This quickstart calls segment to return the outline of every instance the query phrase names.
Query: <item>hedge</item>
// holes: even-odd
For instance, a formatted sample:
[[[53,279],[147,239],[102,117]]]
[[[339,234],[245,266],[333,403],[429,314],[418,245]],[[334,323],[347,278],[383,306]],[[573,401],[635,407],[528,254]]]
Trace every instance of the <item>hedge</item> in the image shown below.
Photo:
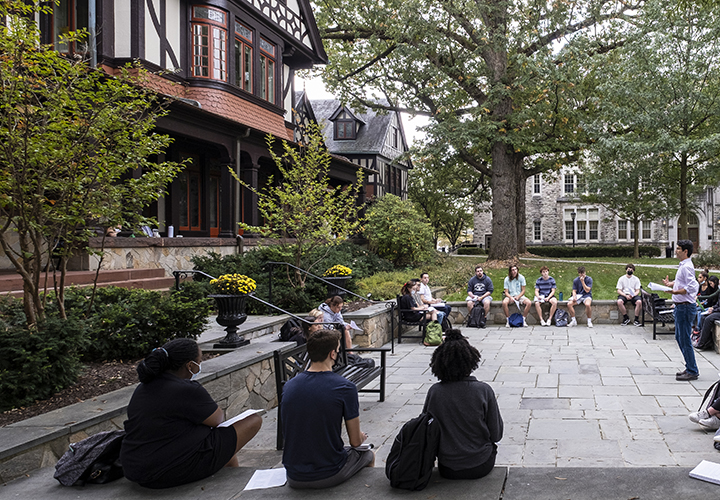
[[[456,252],[457,255],[486,255],[486,250],[482,248],[476,247],[459,247]]]
[[[566,246],[530,246],[526,248],[528,252],[539,256],[550,257],[625,257],[632,258],[634,255],[634,247],[625,245],[609,246],[580,246],[576,247]],[[660,248],[655,246],[641,246],[639,248],[640,257],[658,257],[662,254]]]

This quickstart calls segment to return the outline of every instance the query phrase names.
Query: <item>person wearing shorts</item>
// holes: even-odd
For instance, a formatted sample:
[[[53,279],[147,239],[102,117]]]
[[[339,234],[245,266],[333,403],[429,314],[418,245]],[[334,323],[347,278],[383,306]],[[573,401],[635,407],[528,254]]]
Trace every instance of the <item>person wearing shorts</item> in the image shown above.
[[[629,301],[634,307],[634,326],[641,326],[639,321],[642,305],[640,294],[641,283],[638,277],[634,276],[635,268],[633,264],[626,265],[626,274],[620,277],[616,286],[618,294],[617,304],[619,312],[623,315],[622,325],[627,325],[631,322],[627,313],[626,305]]]
[[[557,299],[555,296],[557,286],[555,280],[549,274],[549,268],[545,266],[540,267],[541,277],[536,280],[534,302],[536,310],[541,326],[550,326],[557,307]],[[544,321],[543,317],[541,304],[549,302],[550,306],[549,316],[547,322]]]
[[[487,318],[489,316],[492,299],[491,295],[495,289],[489,276],[485,275],[482,266],[478,265],[475,269],[475,276],[470,279],[467,288],[468,297],[466,299],[468,315],[473,308],[475,304],[479,302],[483,305],[485,312]]]
[[[517,305],[518,309],[525,307],[521,311],[523,318],[523,326],[527,326],[526,319],[531,307],[531,301],[525,295],[526,285],[526,281],[523,275],[519,273],[517,265],[510,265],[508,269],[508,275],[504,280],[504,297],[502,303],[503,311],[506,317],[506,327],[510,327],[509,320],[510,314],[509,305],[512,301]]]
[[[592,312],[591,306],[592,302],[592,278],[586,275],[586,271],[584,266],[577,267],[578,277],[573,280],[572,297],[567,305],[571,320],[567,327],[572,327],[577,326],[574,307],[576,305],[581,304],[585,305],[585,309],[587,320],[587,324],[588,328],[593,328],[591,316]]]

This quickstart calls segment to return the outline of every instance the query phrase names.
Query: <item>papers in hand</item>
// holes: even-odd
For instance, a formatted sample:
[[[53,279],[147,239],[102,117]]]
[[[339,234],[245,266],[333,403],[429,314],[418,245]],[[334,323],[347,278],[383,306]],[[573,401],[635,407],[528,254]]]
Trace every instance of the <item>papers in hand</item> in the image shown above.
[[[717,484],[720,484],[720,464],[712,462],[703,459],[689,474],[690,477]]]
[[[218,425],[218,427],[228,427],[237,422],[246,418],[251,415],[258,413],[265,413],[265,410],[259,409],[249,409],[240,414],[225,421]]]
[[[362,330],[355,322],[351,320],[350,325],[351,328],[355,330],[362,331]]]
[[[672,288],[652,282],[649,282],[648,286],[651,290],[656,291],[660,291],[667,292],[672,291]]]
[[[269,488],[282,486],[287,482],[286,471],[284,467],[274,469],[256,470],[244,489],[245,490],[265,489]]]

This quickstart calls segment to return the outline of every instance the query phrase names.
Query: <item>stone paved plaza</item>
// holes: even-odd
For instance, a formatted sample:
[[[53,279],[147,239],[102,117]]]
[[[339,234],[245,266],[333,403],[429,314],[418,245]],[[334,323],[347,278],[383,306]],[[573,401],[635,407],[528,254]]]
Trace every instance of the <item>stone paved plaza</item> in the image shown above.
[[[674,374],[685,368],[673,335],[660,335],[652,341],[652,328],[601,324],[590,330],[582,325],[574,328],[536,327],[510,329],[502,326],[462,330],[482,355],[481,366],[473,373],[478,379],[488,382],[496,392],[505,426],[504,436],[499,445],[497,465],[528,467],[606,467],[695,466],[703,459],[720,462],[720,453],[713,448],[713,434],[688,421],[687,414],[697,409],[705,391],[718,377],[720,356],[713,351],[696,352],[701,377],[695,382],[676,382]],[[395,346],[395,355],[388,355],[387,395],[385,403],[378,403],[376,395],[360,395],[361,425],[377,448],[376,467],[383,467],[392,442],[402,424],[420,413],[427,390],[436,381],[428,366],[434,348],[422,346],[414,341]],[[266,462],[280,455],[271,453],[275,446],[276,410],[267,413],[261,433],[247,447],[246,464],[251,466],[261,450]]]

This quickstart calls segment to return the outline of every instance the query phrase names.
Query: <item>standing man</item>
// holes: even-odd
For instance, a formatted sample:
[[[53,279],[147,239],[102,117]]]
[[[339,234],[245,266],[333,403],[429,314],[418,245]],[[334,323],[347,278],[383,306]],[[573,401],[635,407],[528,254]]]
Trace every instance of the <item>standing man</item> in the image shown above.
[[[567,304],[569,313],[572,319],[567,327],[572,327],[577,326],[575,314],[574,306],[580,304],[584,304],[586,313],[588,328],[593,328],[591,317],[592,309],[591,310],[592,298],[592,278],[586,275],[586,271],[584,266],[577,267],[578,277],[574,279],[573,283],[572,296],[571,300]]]
[[[468,295],[466,299],[467,308],[469,313],[477,302],[480,302],[484,308],[486,317],[489,317],[490,307],[492,300],[491,295],[494,290],[494,286],[490,278],[486,275],[484,273],[482,266],[478,265],[475,269],[475,276],[469,280],[467,291]]]
[[[622,326],[629,325],[630,321],[627,313],[626,304],[630,301],[634,306],[634,325],[639,327],[641,323],[639,320],[642,306],[642,302],[639,294],[641,285],[639,278],[634,276],[635,266],[629,263],[626,267],[626,274],[619,278],[616,286],[618,294],[617,305],[620,312],[623,316]]]
[[[549,274],[549,268],[545,266],[540,267],[541,277],[536,280],[534,301],[536,310],[541,326],[550,326],[557,307],[557,299],[555,296],[557,286],[555,280]],[[541,303],[542,304],[547,302],[551,304],[548,321],[546,323],[543,318]]]
[[[700,286],[695,278],[695,270],[690,258],[693,252],[693,243],[689,240],[679,240],[675,252],[680,262],[674,281],[670,281],[667,275],[663,282],[665,286],[672,287],[672,300],[675,307],[675,337],[685,361],[686,370],[676,373],[676,381],[690,381],[698,379],[699,373],[691,341],[692,324],[696,313],[696,297]]]
[[[508,269],[508,275],[504,280],[504,296],[502,306],[506,319],[506,327],[510,328],[509,319],[510,314],[509,309],[509,303],[514,301],[518,308],[524,305],[524,310],[522,311],[523,321],[523,326],[527,327],[526,318],[529,312],[531,306],[531,302],[525,295],[526,285],[526,281],[523,275],[519,273],[517,265],[510,265]]]
[[[372,450],[361,450],[357,449],[368,437],[360,428],[358,392],[355,385],[331,370],[340,353],[340,332],[336,330],[320,330],[310,335],[306,344],[311,363],[307,370],[299,373],[285,384],[280,410],[285,443],[282,461],[287,471],[288,483],[291,488],[306,488],[317,489],[335,486],[347,480],[361,469],[374,463],[374,454]],[[343,446],[341,427],[343,420],[346,427],[349,443],[352,448]]]
[[[433,307],[440,312],[444,313],[447,318],[452,308],[440,299],[433,299],[431,290],[428,284],[429,282],[429,274],[425,272],[421,274],[420,281],[419,295],[423,303]]]

